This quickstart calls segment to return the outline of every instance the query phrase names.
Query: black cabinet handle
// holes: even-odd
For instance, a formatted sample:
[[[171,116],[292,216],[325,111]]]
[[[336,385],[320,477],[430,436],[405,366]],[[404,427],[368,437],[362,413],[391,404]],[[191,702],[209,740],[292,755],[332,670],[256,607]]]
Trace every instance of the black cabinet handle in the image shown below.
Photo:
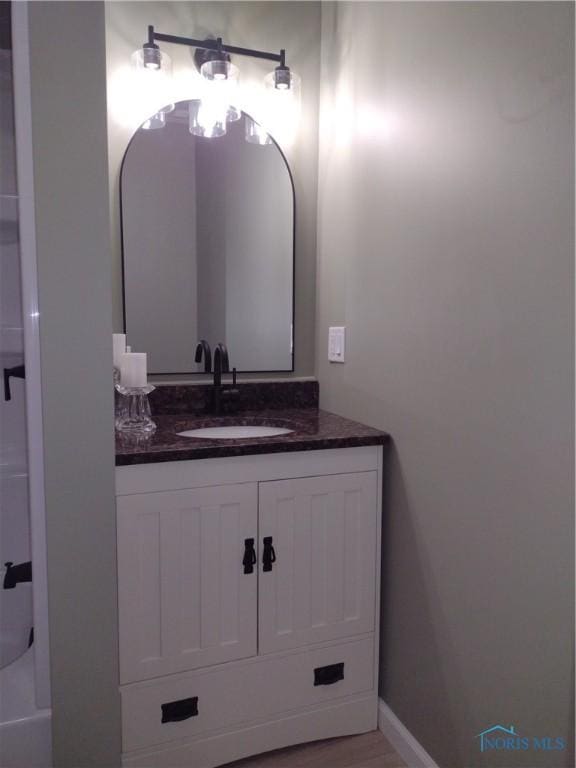
[[[272,565],[276,560],[276,556],[274,548],[272,545],[273,537],[269,536],[263,538],[263,552],[262,557],[263,567],[263,571],[267,572],[272,570]]]
[[[330,685],[344,679],[344,662],[317,668],[314,669],[314,686],[326,685]]]
[[[244,574],[251,574],[254,570],[254,566],[256,562],[256,555],[254,547],[254,538],[247,538],[244,542],[244,555],[242,563],[244,568]]]
[[[185,721],[185,720],[198,715],[198,696],[180,700],[167,703],[161,705],[162,715],[161,723]]]

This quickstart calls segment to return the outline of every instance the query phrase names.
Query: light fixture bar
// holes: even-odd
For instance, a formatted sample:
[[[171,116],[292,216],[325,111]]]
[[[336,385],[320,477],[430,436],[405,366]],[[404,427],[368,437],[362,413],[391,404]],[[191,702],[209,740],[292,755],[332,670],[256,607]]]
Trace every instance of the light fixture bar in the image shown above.
[[[229,54],[233,54],[279,62],[281,66],[285,66],[285,51],[283,48],[279,54],[263,51],[224,44],[221,38],[214,40],[210,39],[202,40],[157,32],[155,31],[153,26],[148,26],[148,44],[152,44],[156,41],[166,42],[220,52],[221,51]]]

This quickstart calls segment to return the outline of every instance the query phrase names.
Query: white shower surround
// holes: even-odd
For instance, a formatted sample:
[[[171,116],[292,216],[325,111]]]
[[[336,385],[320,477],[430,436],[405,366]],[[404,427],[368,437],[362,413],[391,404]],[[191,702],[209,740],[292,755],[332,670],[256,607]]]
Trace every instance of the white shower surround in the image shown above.
[[[31,554],[34,576],[31,588],[33,603],[34,644],[0,672],[0,744],[3,768],[48,768],[52,765],[47,595],[43,451],[41,398],[39,321],[35,240],[28,28],[28,5],[23,3],[13,3],[12,10],[14,100],[18,190],[18,212],[24,348],[26,408],[26,424],[20,424],[20,439],[9,439],[2,481],[8,483],[8,490],[15,493],[24,511],[28,495]],[[18,590],[24,588],[23,596],[30,585],[19,585]],[[27,439],[28,449],[26,458],[24,435]]]
[[[28,478],[26,468],[6,463],[4,450],[0,454],[0,499],[2,499],[2,508],[0,520],[0,545],[1,579],[5,578],[3,564],[9,560],[18,562],[30,560],[30,538],[28,508]],[[2,620],[0,636],[0,670],[18,659],[27,650],[32,619],[32,584],[26,583],[9,590],[0,589],[0,616]]]
[[[0,366],[4,369],[22,365],[24,361],[24,344],[22,317],[20,257],[18,229],[18,207],[14,131],[12,120],[12,59],[10,50],[0,49],[0,107],[7,117],[2,122],[0,157],[2,172],[0,188],[0,256],[2,261],[0,276]],[[15,377],[11,382],[11,400],[0,398],[0,430],[2,437],[0,444],[0,580],[4,580],[5,564],[9,561],[16,563],[30,560],[30,532],[28,508],[28,479],[26,437],[26,402],[24,382]],[[13,662],[26,651],[32,622],[32,593],[30,584],[21,584],[15,589],[0,589],[0,669]]]

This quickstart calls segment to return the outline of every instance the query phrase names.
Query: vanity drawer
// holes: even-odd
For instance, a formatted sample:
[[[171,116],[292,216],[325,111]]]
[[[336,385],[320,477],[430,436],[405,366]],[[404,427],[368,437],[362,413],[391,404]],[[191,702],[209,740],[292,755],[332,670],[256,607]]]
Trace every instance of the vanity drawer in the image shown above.
[[[373,636],[364,639],[278,657],[253,659],[121,687],[124,752],[180,739],[192,738],[210,731],[224,730],[230,726],[268,718],[272,715],[372,690],[374,685],[374,657]]]

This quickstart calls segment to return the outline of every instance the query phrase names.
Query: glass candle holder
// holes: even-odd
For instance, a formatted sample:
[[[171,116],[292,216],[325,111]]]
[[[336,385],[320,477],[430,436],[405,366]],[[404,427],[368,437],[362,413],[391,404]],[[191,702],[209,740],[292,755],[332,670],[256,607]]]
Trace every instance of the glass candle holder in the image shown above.
[[[119,389],[120,383],[120,373],[118,370],[118,377],[115,376],[114,385],[114,402],[115,424],[115,428],[118,429],[121,422],[128,414],[128,397],[120,393]],[[118,369],[115,369],[115,374],[116,372]]]
[[[123,396],[121,405],[118,409],[116,417],[116,428],[121,432],[144,433],[150,433],[156,429],[156,423],[152,420],[148,394],[156,388],[150,384],[144,387],[125,387],[119,384],[115,386],[119,394]]]

